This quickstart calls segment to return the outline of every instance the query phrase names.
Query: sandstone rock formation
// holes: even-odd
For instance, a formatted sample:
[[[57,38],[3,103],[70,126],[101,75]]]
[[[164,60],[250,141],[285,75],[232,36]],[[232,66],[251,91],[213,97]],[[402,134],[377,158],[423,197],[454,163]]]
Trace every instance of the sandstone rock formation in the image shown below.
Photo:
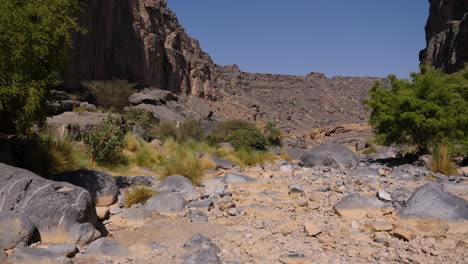
[[[68,88],[78,88],[81,80],[98,80],[127,79],[142,85],[184,94],[190,94],[211,99],[215,97],[213,86],[211,82],[211,65],[213,64],[208,54],[202,51],[197,40],[189,37],[179,23],[175,15],[167,6],[165,0],[124,0],[120,1],[106,0],[98,1],[82,0],[84,8],[81,24],[88,32],[84,35],[75,34],[74,39],[75,46],[71,54],[71,60],[68,66],[66,79]]]
[[[430,12],[426,27],[426,39],[427,45],[426,49],[422,50],[420,54],[420,58],[421,62],[441,69],[447,73],[452,73],[463,68],[464,63],[468,62],[468,0],[429,0],[430,4]]]

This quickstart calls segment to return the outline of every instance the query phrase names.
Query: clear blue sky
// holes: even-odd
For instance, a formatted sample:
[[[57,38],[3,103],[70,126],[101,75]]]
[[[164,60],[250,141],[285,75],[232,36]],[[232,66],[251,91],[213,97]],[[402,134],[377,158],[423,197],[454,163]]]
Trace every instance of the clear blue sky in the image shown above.
[[[428,0],[244,0],[167,0],[169,7],[177,14],[179,21],[190,35],[199,40],[202,48],[210,54],[215,63],[222,65],[237,64],[244,71],[251,72],[302,75],[312,72],[322,72],[331,77],[336,75],[345,76],[386,76],[392,73],[396,74],[401,78],[407,78],[410,72],[417,71],[419,62],[418,55],[420,50],[425,47],[425,34],[424,29],[428,14],[429,5]]]

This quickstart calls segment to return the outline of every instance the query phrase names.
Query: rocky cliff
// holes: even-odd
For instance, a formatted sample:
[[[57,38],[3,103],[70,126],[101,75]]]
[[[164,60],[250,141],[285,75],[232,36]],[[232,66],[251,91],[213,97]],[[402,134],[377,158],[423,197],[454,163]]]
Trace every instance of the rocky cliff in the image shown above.
[[[468,0],[429,0],[430,4],[430,12],[426,27],[426,39],[427,45],[426,49],[422,50],[420,54],[420,59],[422,63],[426,63],[437,68],[441,69],[445,72],[450,73],[454,72],[462,68],[464,64],[468,62]]]
[[[71,60],[66,74],[67,78],[66,87],[75,88],[79,86],[81,80],[95,80],[126,79],[139,84],[182,94],[189,94],[210,99],[216,97],[212,88],[210,67],[213,64],[208,54],[202,51],[198,41],[188,36],[164,0],[82,0],[84,12],[81,18],[81,24],[88,32],[84,35],[76,34],[74,38],[75,46],[71,55]]]

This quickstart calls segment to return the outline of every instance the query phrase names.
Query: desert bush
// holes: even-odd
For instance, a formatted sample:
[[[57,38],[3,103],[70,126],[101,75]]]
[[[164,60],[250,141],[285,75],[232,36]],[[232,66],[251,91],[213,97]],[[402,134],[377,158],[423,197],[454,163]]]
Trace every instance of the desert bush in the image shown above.
[[[157,193],[157,191],[151,188],[143,186],[139,186],[131,189],[126,192],[125,199],[125,207],[129,208],[130,207],[135,204],[136,204],[140,203],[144,205],[149,198],[150,198]]]
[[[217,125],[213,133],[220,137],[226,138],[230,137],[233,133],[234,131],[241,130],[245,130],[256,129],[256,128],[255,124],[247,121],[241,120],[229,120],[227,121],[223,121],[217,124]]]
[[[264,134],[267,139],[271,145],[280,146],[281,146],[282,142],[282,130],[278,127],[276,122],[272,121],[268,121],[265,125],[263,129]]]
[[[134,152],[132,159],[132,160],[136,165],[149,168],[153,168],[160,164],[165,160],[164,155],[158,153],[153,149],[145,142],[140,140],[138,149]]]
[[[371,99],[363,101],[372,110],[369,123],[374,127],[377,141],[385,145],[390,145],[394,143],[414,145],[426,151],[432,146],[442,143],[452,145],[461,145],[465,152],[468,147],[468,93],[466,88],[468,84],[468,66],[462,71],[451,74],[445,74],[438,70],[434,70],[423,66],[420,73],[413,73],[410,80],[399,80],[393,75],[389,76],[392,86],[391,90],[381,87],[378,81],[370,91]]]
[[[262,133],[258,129],[254,128],[255,129],[245,129],[235,130],[229,138],[229,142],[237,149],[249,149],[262,150],[266,150],[268,145],[268,141]]]
[[[73,0],[59,0],[37,1],[28,0],[18,1],[2,0],[0,4],[0,125],[0,133],[12,134],[16,133],[23,134],[29,134],[33,125],[43,123],[46,117],[45,104],[50,89],[58,85],[61,81],[59,77],[66,65],[72,45],[72,32],[82,31],[77,21],[80,11],[79,1]]]
[[[46,135],[25,145],[24,153],[21,154],[23,159],[22,165],[27,169],[45,177],[50,174],[79,169],[81,168],[80,161],[80,157],[78,153],[76,143],[69,139],[57,137],[52,135]]]
[[[175,123],[168,121],[164,121],[150,129],[149,134],[150,138],[155,139],[155,138],[160,140],[164,142],[165,141],[171,138],[173,139],[177,139],[177,137],[178,131]]]
[[[128,99],[130,95],[134,93],[134,88],[137,84],[130,83],[126,80],[101,80],[99,81],[83,81],[82,85],[90,91],[92,95],[96,98],[98,105],[105,109],[109,109],[114,108],[119,111],[128,105]]]
[[[120,117],[111,115],[105,120],[96,129],[85,135],[84,142],[90,155],[93,160],[99,163],[105,163],[112,162],[112,160],[118,158],[118,155],[121,154],[122,150],[124,146],[124,141],[126,133],[126,128],[127,126],[124,120]]]
[[[451,157],[450,152],[448,147],[442,144],[439,144],[434,150],[432,154],[432,160],[429,165],[429,168],[434,172],[438,172],[447,175],[452,175],[456,174],[457,170],[456,169],[456,165],[451,161]]]
[[[209,155],[205,154],[200,159],[201,167],[205,170],[212,170],[216,169],[216,165],[213,160]]]
[[[182,122],[178,130],[177,137],[178,140],[183,141],[190,139],[200,141],[204,140],[205,136],[203,128],[201,126],[200,121],[191,119],[189,119]]]

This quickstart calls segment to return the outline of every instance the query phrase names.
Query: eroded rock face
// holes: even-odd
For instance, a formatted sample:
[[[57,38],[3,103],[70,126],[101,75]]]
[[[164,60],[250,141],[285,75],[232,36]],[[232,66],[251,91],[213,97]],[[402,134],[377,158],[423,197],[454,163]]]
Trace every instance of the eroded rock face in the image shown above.
[[[213,64],[209,55],[201,50],[198,41],[188,36],[178,21],[174,13],[167,7],[167,3],[163,0],[124,0],[120,1],[108,0],[95,1],[87,0],[82,0],[84,7],[84,14],[81,20],[81,25],[87,30],[87,34],[74,36],[75,46],[71,54],[71,59],[68,67],[66,87],[74,88],[79,87],[80,80],[96,80],[129,79],[142,85],[177,93],[190,94],[207,98],[214,98],[215,94],[212,88],[210,68]]]
[[[427,45],[426,49],[422,50],[420,54],[420,59],[422,63],[426,63],[437,68],[441,69],[445,72],[450,73],[455,72],[463,68],[463,64],[468,62],[468,0],[429,0],[430,4],[430,12],[426,27],[426,39]]]
[[[88,222],[94,224],[97,222],[97,218],[92,198],[89,192],[80,187],[66,183],[47,180],[29,171],[0,163],[0,212],[7,211],[13,211],[22,213],[28,217],[38,230],[43,242],[66,242],[69,235],[69,231],[75,224]]]

